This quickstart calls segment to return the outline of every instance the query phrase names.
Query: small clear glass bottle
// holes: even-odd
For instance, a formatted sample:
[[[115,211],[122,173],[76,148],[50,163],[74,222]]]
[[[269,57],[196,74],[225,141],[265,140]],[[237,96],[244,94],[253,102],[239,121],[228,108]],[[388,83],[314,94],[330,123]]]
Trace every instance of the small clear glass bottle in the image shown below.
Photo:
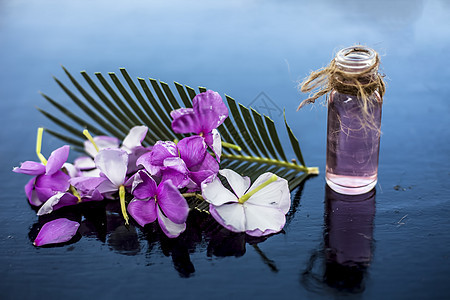
[[[326,178],[327,183],[335,192],[352,195],[365,193],[373,189],[377,181],[382,103],[382,99],[376,90],[364,99],[355,94],[344,93],[336,88],[331,91],[328,101]],[[335,63],[337,69],[350,77],[357,78],[357,74],[370,72],[364,75],[365,80],[371,76],[376,77],[378,73],[378,68],[373,66],[378,63],[376,51],[363,46],[355,46],[342,49],[336,54]],[[359,82],[364,85],[368,82]]]

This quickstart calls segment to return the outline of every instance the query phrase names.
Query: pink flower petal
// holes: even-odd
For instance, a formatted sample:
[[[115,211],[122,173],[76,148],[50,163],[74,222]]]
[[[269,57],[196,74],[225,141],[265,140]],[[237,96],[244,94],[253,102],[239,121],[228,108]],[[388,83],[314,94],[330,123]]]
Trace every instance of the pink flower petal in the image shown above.
[[[64,171],[64,168],[67,173],[71,178],[81,176],[81,174],[80,170],[73,165],[74,164],[68,163],[67,162],[63,164],[63,169]]]
[[[37,197],[39,201],[35,201],[38,203],[38,202],[43,203],[49,199],[51,197],[57,193],[57,192],[49,188],[44,188],[36,187],[35,185],[34,193]]]
[[[34,191],[35,182],[36,178],[34,176],[25,186],[25,192],[27,196],[29,203],[34,206],[39,206],[44,202],[40,200],[35,190]]]
[[[118,149],[103,149],[98,153],[94,159],[97,167],[114,185],[118,187],[124,183],[127,172],[128,159],[128,155],[126,151]]]
[[[134,177],[133,183],[132,186],[132,194],[138,199],[143,199],[152,198],[156,196],[157,191],[157,187],[156,183],[152,177],[148,175],[148,173],[144,171],[139,171]]]
[[[80,170],[87,170],[94,169],[96,166],[93,158],[87,156],[83,156],[75,159],[74,162],[75,167],[79,169]]]
[[[97,190],[102,194],[107,194],[115,192],[118,190],[118,187],[107,179],[107,178],[102,177],[98,177],[104,180],[97,186]]]
[[[98,177],[77,177],[69,179],[69,183],[72,185],[79,191],[83,193],[89,193],[96,189],[100,184],[106,180],[108,180],[106,178]]]
[[[171,157],[178,157],[178,151],[176,146],[174,142],[168,141],[158,141],[152,148],[151,152],[144,154],[137,159],[136,165],[141,165],[152,175],[158,175],[161,168],[165,159]]]
[[[212,137],[212,144],[208,143],[208,140],[207,142],[208,146],[212,149],[218,162],[220,162],[220,158],[222,153],[222,143],[220,135],[217,129],[213,129],[211,133]]]
[[[171,116],[173,120],[171,125],[174,132],[179,133],[193,133],[200,134],[202,131],[200,120],[198,114],[194,112],[193,108],[181,108],[171,112]]]
[[[189,172],[184,161],[179,157],[171,157],[164,160],[164,169],[162,172],[162,177],[161,181],[171,180],[174,185],[179,189],[180,189],[188,185],[190,181],[189,176]]]
[[[201,163],[204,159],[204,158],[207,153],[207,146],[204,140],[201,136],[194,135],[180,140],[177,146],[181,158],[185,162],[187,167],[190,168]]]
[[[70,149],[71,148],[67,145],[64,146],[59,148],[53,151],[48,159],[48,161],[46,165],[46,175],[51,175],[55,173],[60,170],[65,162],[67,161]]]
[[[215,158],[211,155],[208,152],[204,157],[204,159],[198,164],[194,166],[189,168],[190,171],[194,171],[194,172],[203,170],[207,170],[211,171],[215,174],[217,174],[219,170],[219,165]]]
[[[239,198],[229,190],[223,186],[219,178],[215,177],[210,183],[203,182],[201,186],[203,198],[208,202],[215,206],[220,206],[226,203],[234,202],[237,203]]]
[[[186,227],[186,223],[178,224],[173,222],[168,218],[164,215],[160,208],[158,207],[157,211],[158,215],[158,222],[161,228],[166,235],[170,238],[174,238],[178,237],[181,233],[185,231]]]
[[[247,177],[243,177],[234,171],[230,169],[223,169],[219,171],[220,174],[225,177],[238,198],[242,197],[247,190],[249,189],[250,185],[250,178],[246,176]]]
[[[285,214],[289,211],[291,203],[290,194],[288,183],[284,178],[278,177],[276,181],[272,182],[257,192],[248,199],[246,203],[261,206],[271,207],[274,208],[278,208]],[[272,177],[273,173],[268,172],[261,175],[258,178],[252,185],[249,189],[247,193],[251,191],[260,185],[268,180]]]
[[[45,172],[45,166],[42,164],[37,162],[31,161],[26,161],[22,163],[20,167],[16,167],[12,170],[13,172],[25,174],[30,175],[37,175],[44,174]]]
[[[48,199],[41,207],[38,211],[37,214],[39,216],[53,212],[53,211],[65,206],[76,205],[78,202],[78,198],[73,195],[69,193],[58,193]]]
[[[119,148],[120,140],[115,137],[105,136],[97,136],[93,138],[95,142],[99,149],[99,150],[106,149],[115,148]],[[96,156],[98,152],[97,151],[93,145],[88,139],[84,143],[84,148],[87,153],[92,157]]]
[[[127,171],[128,174],[134,173],[138,170],[143,168],[137,164],[137,160],[143,155],[150,152],[150,150],[149,149],[142,146],[138,146],[138,147],[133,148],[133,150],[129,152],[128,158],[128,162]]]
[[[210,212],[214,219],[220,224],[229,230],[236,232],[242,232],[246,231],[246,221],[244,209],[243,205],[238,203],[231,203],[218,206],[214,206],[210,205]]]
[[[174,186],[170,180],[161,182],[157,189],[157,200],[159,206],[167,217],[173,222],[177,224],[185,223],[188,215],[189,209],[188,205],[184,197],[180,193],[178,189]]]
[[[286,220],[285,215],[280,209],[270,207],[254,205],[248,203],[248,201],[243,204],[244,208],[245,206],[246,232],[247,234],[256,236],[260,236],[278,232],[282,229],[284,225]]]
[[[144,226],[155,221],[157,217],[156,203],[154,199],[145,200],[141,200],[133,199],[129,204],[127,208],[128,212],[139,225]]]
[[[193,108],[200,121],[202,132],[206,134],[210,132],[214,129],[221,125],[228,116],[228,109],[225,105],[220,95],[216,92],[209,90],[195,96],[193,100]]]
[[[33,244],[36,246],[41,246],[49,244],[54,244],[66,242],[70,240],[76,233],[80,224],[77,222],[71,221],[65,218],[61,218],[49,222],[44,224],[38,234]]]
[[[46,188],[50,189],[55,192],[66,192],[70,185],[69,182],[70,176],[61,171],[57,171],[51,175],[41,175],[36,178],[36,182],[35,184],[36,188]]]
[[[137,147],[142,146],[142,141],[144,140],[147,133],[148,129],[147,127],[142,125],[143,126],[136,126],[132,128],[131,129],[128,134],[123,141],[122,145],[122,149],[126,150],[130,154],[131,150]]]

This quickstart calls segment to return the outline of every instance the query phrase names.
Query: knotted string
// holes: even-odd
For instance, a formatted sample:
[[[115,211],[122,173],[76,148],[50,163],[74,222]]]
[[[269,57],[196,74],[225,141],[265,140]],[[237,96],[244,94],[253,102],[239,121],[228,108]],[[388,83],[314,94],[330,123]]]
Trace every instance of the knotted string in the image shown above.
[[[363,102],[363,106],[367,107],[368,98],[377,90],[382,99],[385,92],[385,84],[382,75],[377,72],[376,71],[379,65],[379,58],[377,53],[376,56],[376,60],[374,64],[361,72],[347,72],[339,68],[336,63],[334,58],[327,67],[312,72],[301,84],[301,91],[307,93],[315,92],[307,99],[301,102],[297,109],[297,111],[305,105],[312,103],[317,99],[324,95],[328,95],[333,89],[343,94],[352,95],[356,96]]]

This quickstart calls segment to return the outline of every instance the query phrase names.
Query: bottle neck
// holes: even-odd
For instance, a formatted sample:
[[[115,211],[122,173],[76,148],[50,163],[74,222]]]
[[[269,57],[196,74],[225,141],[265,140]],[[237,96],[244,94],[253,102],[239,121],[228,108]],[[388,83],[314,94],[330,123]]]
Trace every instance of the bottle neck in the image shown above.
[[[352,74],[365,73],[370,70],[369,74],[373,75],[377,74],[378,70],[377,62],[377,56],[375,51],[370,48],[363,46],[357,45],[359,46],[354,46],[345,48],[341,50],[336,54],[335,61],[336,67],[340,70]]]

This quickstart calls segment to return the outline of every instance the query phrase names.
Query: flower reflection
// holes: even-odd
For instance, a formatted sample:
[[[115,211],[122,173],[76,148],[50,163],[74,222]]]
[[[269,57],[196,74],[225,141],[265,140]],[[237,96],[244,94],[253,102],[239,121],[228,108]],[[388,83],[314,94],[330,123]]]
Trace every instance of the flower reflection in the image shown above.
[[[367,271],[372,259],[373,243],[373,222],[375,214],[375,189],[361,195],[344,195],[337,193],[326,186],[325,191],[325,224],[323,249],[315,252],[311,257],[309,265],[302,275],[302,282],[308,289],[312,289],[318,292],[323,289],[323,284],[341,292],[358,293],[363,292],[365,287],[364,282]],[[317,265],[322,262],[322,266]]]
[[[152,265],[156,253],[161,253],[167,257],[171,257],[174,268],[181,277],[191,277],[195,272],[195,267],[190,258],[192,253],[205,251],[208,257],[225,257],[229,256],[240,257],[246,253],[247,243],[259,255],[264,263],[274,272],[278,271],[275,262],[268,258],[257,245],[271,236],[254,237],[241,233],[234,233],[224,228],[212,218],[210,214],[196,210],[191,210],[186,221],[188,229],[175,239],[169,239],[156,223],[152,223],[140,228],[132,219],[129,225],[124,225],[121,213],[120,203],[116,201],[105,200],[99,201],[82,203],[76,206],[64,207],[45,215],[40,216],[37,223],[33,225],[29,233],[29,240],[34,241],[40,229],[46,223],[59,218],[66,218],[81,224],[75,237],[67,242],[55,245],[51,245],[48,247],[60,247],[78,242],[83,236],[96,239],[108,246],[110,250],[120,254],[132,256],[142,254],[146,256],[148,265]]]

